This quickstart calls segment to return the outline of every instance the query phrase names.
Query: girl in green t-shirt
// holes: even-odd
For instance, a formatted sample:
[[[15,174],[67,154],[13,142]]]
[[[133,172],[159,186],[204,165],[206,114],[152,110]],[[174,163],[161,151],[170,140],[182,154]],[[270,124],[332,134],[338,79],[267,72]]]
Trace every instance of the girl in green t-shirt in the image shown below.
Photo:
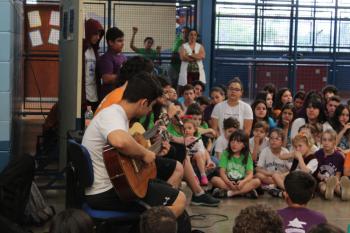
[[[253,177],[253,161],[249,151],[249,137],[244,131],[240,129],[231,134],[228,144],[228,149],[223,152],[220,157],[219,168],[219,176],[214,176],[211,180],[212,184],[214,188],[213,195],[217,197],[229,197],[246,194],[246,196],[257,199],[258,195],[255,189],[259,187],[261,183],[259,179]]]

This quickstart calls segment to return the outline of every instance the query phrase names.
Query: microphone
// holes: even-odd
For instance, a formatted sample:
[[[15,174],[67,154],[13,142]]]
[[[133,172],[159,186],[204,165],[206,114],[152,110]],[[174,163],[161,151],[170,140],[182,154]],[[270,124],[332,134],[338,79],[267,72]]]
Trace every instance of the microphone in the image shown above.
[[[181,127],[185,126],[184,125],[177,112],[174,116],[176,120],[177,120]]]

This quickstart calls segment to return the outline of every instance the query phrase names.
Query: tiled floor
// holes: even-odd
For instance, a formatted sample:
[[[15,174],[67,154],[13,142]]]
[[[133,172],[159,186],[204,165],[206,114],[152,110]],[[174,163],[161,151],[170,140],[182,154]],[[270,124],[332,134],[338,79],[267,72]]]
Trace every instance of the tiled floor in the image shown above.
[[[188,210],[190,214],[201,214],[205,213],[214,214],[223,214],[228,216],[229,220],[224,222],[217,223],[213,226],[202,230],[208,233],[227,232],[231,232],[235,217],[239,214],[240,210],[250,205],[259,204],[266,204],[271,206],[276,209],[284,208],[286,205],[282,199],[275,198],[271,197],[267,194],[266,194],[257,200],[250,200],[245,198],[241,198],[227,199],[223,200],[219,208],[212,208],[189,206]],[[345,230],[350,222],[350,202],[343,202],[338,199],[331,201],[325,201],[316,196],[309,204],[308,207],[312,209],[323,213],[327,218],[329,222],[338,226]],[[203,220],[195,221],[192,222],[192,225],[198,226],[203,225],[211,225],[216,219],[217,221],[219,217],[208,216],[208,218]]]
[[[188,205],[187,210],[190,215],[203,215],[195,218],[192,222],[193,227],[199,226],[199,229],[207,233],[227,233],[231,232],[235,217],[239,214],[240,210],[250,205],[259,204],[266,204],[271,206],[275,209],[285,208],[286,204],[282,199],[270,197],[268,194],[263,195],[256,200],[246,199],[248,198],[237,198],[223,199],[219,207],[217,208],[207,207],[203,207]],[[336,198],[332,201],[325,201],[318,197],[317,197],[310,201],[308,207],[314,210],[324,213],[330,223],[334,224],[346,230],[350,221],[350,202],[344,202]],[[64,191],[46,191],[44,194],[49,203],[55,206],[55,207],[58,212],[64,209]],[[38,228],[30,228],[35,232],[40,233],[48,231],[48,223],[46,226]],[[186,187],[185,192],[189,202],[190,192]],[[216,223],[214,222],[225,219],[224,215],[228,217],[228,220]]]
[[[218,208],[202,207],[193,206],[189,205],[187,209],[190,215],[201,214],[206,216],[206,218],[198,220],[197,219],[192,221],[192,225],[197,226],[212,226],[207,228],[200,228],[203,232],[212,233],[231,232],[234,219],[242,209],[249,205],[258,204],[267,204],[276,209],[282,208],[286,206],[282,199],[273,198],[266,194],[265,195],[256,200],[252,200],[244,198],[224,199]],[[329,222],[334,224],[344,229],[345,230],[350,222],[350,202],[342,202],[337,198],[332,201],[325,201],[316,196],[309,204],[308,207],[314,210],[319,211],[325,214]],[[24,133],[23,138],[25,138],[23,145],[24,151],[32,153],[35,152],[35,147],[36,135],[40,133],[42,119],[33,117],[24,121]],[[50,204],[54,205],[58,212],[64,209],[65,198],[64,191],[49,190],[44,192],[44,195]],[[48,223],[46,226],[39,228],[30,228],[35,232],[48,232]],[[212,214],[226,215],[229,219],[223,222],[215,223],[214,222],[223,218]],[[189,198],[190,197],[191,194],[187,187],[184,191]]]

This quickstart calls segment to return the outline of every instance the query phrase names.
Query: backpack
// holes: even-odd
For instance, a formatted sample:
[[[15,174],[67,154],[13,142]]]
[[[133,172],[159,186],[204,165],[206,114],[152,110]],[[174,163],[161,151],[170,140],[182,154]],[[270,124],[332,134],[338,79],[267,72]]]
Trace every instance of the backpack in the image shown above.
[[[0,174],[0,214],[15,223],[22,224],[24,220],[24,213],[26,205],[28,201],[29,196],[32,182],[34,177],[34,170],[35,166],[34,159],[31,155],[25,154],[24,155],[13,158]]]
[[[43,225],[44,224],[52,218],[55,214],[55,210],[53,206],[49,206],[46,202],[37,186],[35,182],[32,182],[29,200],[26,206],[25,213],[24,212],[25,218],[25,222],[29,224],[33,224],[39,226]]]

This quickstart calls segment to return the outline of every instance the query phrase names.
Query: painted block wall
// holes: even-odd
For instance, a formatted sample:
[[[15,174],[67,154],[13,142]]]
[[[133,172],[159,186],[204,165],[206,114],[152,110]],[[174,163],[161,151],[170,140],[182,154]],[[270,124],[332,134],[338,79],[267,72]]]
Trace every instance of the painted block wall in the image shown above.
[[[19,36],[21,30],[18,28],[19,22],[23,17],[22,12],[22,3],[17,0],[0,0],[0,52],[0,108],[1,106],[0,115],[0,172],[7,164],[11,154],[11,128],[12,124],[13,100],[14,90],[13,85],[15,82],[14,68],[20,56],[17,49],[15,49]]]

